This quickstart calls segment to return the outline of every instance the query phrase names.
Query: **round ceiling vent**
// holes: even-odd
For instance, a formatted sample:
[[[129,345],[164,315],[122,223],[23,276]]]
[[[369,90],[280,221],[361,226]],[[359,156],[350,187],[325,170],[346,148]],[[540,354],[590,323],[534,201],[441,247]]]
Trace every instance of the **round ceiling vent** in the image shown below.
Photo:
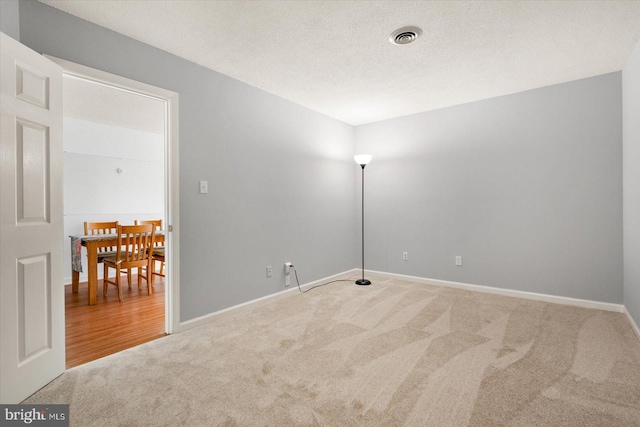
[[[390,34],[389,39],[391,43],[399,45],[403,45],[408,44],[413,42],[422,34],[422,30],[418,27],[412,26],[407,26],[396,30]]]

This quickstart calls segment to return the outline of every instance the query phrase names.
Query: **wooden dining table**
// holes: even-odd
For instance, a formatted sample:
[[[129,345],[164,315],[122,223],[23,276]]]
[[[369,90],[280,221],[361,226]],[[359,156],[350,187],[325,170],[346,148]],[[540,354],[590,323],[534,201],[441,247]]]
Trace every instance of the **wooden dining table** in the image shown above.
[[[118,234],[101,234],[97,235],[91,235],[69,236],[72,240],[79,239],[82,246],[86,247],[87,251],[88,277],[88,305],[95,305],[97,301],[98,267],[98,252],[99,248],[118,246],[117,245]],[[72,292],[77,294],[79,287],[80,271],[72,268]],[[158,229],[155,233],[154,242],[164,243],[165,239],[164,232]]]

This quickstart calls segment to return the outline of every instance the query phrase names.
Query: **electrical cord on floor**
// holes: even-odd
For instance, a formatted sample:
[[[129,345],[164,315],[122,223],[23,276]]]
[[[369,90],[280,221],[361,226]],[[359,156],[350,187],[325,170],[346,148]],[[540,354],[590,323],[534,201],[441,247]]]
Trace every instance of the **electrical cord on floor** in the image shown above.
[[[316,288],[337,282],[352,282],[352,280],[350,279],[340,279],[331,281],[321,284],[312,287],[303,291],[300,286],[299,280],[298,278],[297,271],[294,266],[292,264],[290,268],[294,270],[295,275],[298,288],[301,293],[305,293],[310,291]]]

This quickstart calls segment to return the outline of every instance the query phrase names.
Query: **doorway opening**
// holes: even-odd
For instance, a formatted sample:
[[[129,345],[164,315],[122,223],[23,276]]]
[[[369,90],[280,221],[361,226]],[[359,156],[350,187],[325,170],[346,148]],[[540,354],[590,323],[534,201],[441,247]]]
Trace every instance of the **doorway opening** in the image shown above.
[[[64,226],[65,246],[64,273],[65,279],[66,369],[133,347],[176,331],[179,317],[177,300],[178,290],[177,226],[178,202],[177,167],[177,94],[158,88],[55,58],[48,57],[63,67]],[[115,286],[107,287],[107,296],[103,295],[103,264],[98,264],[97,300],[95,305],[89,305],[87,278],[87,258],[84,249],[81,257],[84,273],[80,273],[80,285],[76,294],[71,287],[71,248],[69,236],[84,235],[84,222],[117,222],[121,225],[132,225],[138,221],[161,220],[165,238],[165,262],[154,261],[154,270],[162,275],[155,276],[153,292],[149,295],[145,281],[138,288],[137,269],[120,277],[124,297],[120,302]],[[109,276],[113,280],[115,271],[111,268]]]

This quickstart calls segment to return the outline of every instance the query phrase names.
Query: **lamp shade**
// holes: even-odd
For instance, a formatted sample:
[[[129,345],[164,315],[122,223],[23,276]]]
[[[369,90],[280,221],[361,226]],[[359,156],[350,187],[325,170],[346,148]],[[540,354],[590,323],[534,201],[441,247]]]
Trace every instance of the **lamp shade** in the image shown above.
[[[360,165],[365,165],[369,163],[372,159],[372,155],[368,154],[362,154],[358,155],[355,155],[354,158],[355,162]]]

